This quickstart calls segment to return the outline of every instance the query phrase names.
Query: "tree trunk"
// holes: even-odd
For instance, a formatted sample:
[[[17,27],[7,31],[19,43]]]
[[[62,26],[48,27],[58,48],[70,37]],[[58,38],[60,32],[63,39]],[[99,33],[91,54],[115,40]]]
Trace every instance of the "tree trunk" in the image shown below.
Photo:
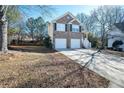
[[[6,15],[8,8],[8,6],[7,5],[3,6],[3,4],[0,9],[1,10],[0,13],[0,23],[1,21],[0,26],[0,51],[3,51],[1,52],[6,53],[8,50],[7,43],[8,45],[7,40],[7,33],[8,23],[6,19]]]
[[[0,24],[0,51],[2,51],[2,24]]]
[[[105,47],[105,26],[106,25],[102,24],[101,33],[101,48],[104,49]]]
[[[34,39],[34,33],[32,29],[31,33],[31,37],[33,41]]]
[[[7,43],[8,45],[7,40],[7,30],[8,22],[6,21],[4,21],[2,27],[2,47],[1,48],[2,52],[6,53],[8,50]]]

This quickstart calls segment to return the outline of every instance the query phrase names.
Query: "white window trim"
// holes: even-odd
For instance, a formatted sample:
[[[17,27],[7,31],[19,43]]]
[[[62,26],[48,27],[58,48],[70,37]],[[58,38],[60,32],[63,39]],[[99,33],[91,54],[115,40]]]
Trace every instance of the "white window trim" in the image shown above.
[[[65,24],[60,23],[56,23],[56,31],[64,31],[64,33],[66,29],[65,28]]]
[[[72,25],[72,32],[73,32],[80,32],[79,29],[80,31],[79,27],[81,26],[77,25]],[[74,31],[74,29],[78,29],[79,30],[77,31],[76,30]]]

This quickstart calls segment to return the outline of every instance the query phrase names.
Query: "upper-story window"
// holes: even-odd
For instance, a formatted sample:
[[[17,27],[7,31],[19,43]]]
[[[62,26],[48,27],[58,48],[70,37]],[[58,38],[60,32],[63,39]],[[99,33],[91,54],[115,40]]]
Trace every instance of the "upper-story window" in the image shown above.
[[[72,32],[79,32],[79,25],[72,25]]]
[[[58,31],[65,31],[65,24],[58,23],[56,24],[57,30]]]

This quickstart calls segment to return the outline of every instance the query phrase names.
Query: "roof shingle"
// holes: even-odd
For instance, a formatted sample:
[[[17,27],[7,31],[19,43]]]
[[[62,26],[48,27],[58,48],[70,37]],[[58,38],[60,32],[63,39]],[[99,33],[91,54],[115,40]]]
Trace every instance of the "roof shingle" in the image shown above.
[[[120,22],[122,23],[115,23],[114,25],[123,32],[124,32],[124,22]]]

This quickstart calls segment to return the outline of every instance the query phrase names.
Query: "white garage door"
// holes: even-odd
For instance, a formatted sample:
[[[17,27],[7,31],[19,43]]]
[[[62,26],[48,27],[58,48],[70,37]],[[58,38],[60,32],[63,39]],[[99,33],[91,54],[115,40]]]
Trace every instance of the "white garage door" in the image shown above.
[[[67,43],[66,39],[64,39],[56,38],[55,41],[55,48],[57,49],[66,48],[66,44],[67,46],[66,41]]]
[[[71,48],[80,48],[80,39],[71,39]]]

